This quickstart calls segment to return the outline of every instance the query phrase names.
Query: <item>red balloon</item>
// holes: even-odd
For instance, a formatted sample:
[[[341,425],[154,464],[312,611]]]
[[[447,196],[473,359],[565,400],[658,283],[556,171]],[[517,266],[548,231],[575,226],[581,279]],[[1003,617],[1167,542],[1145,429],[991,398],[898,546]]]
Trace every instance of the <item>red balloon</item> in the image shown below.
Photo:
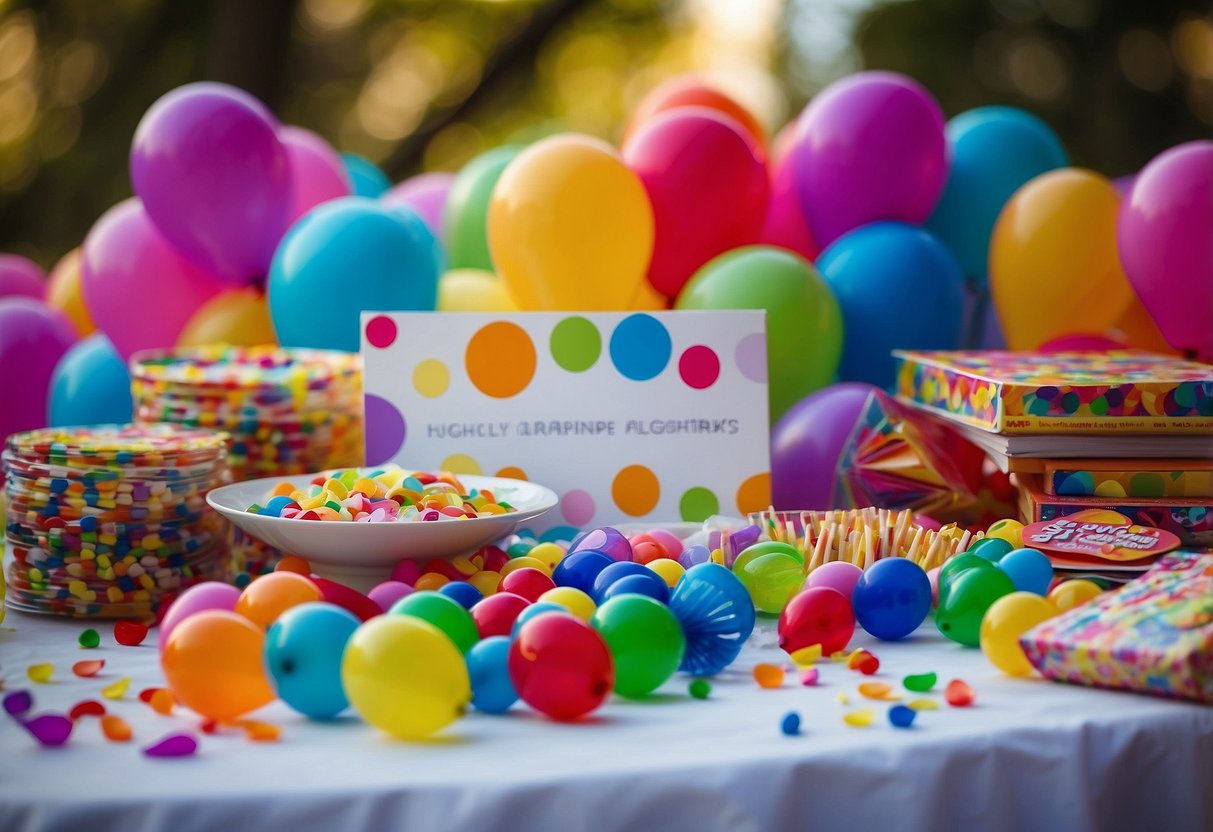
[[[526,567],[512,571],[504,576],[499,586],[499,592],[512,593],[532,602],[537,601],[539,597],[556,586],[553,580],[540,570],[532,567]]]
[[[510,647],[508,658],[508,672],[514,688],[526,704],[555,720],[574,720],[589,713],[601,705],[614,686],[614,670],[612,657],[606,643],[592,626],[570,614],[553,612],[535,617],[524,624]]]
[[[756,241],[764,223],[771,188],[765,164],[747,137],[743,127],[728,116],[699,106],[666,111],[641,126],[623,145],[624,162],[642,179],[653,207],[656,239],[648,273],[649,282],[658,291],[672,298],[702,265],[724,252]]]
[[[827,656],[845,649],[853,634],[855,626],[855,617],[850,603],[842,593],[830,587],[813,587],[793,597],[781,614],[778,621],[778,630],[781,648],[790,654],[815,644],[821,645],[823,655]]]
[[[516,593],[500,592],[487,597],[473,605],[471,613],[481,640],[497,635],[509,637],[515,621],[521,613],[531,602]]]
[[[309,579],[320,589],[323,600],[345,609],[357,616],[361,621],[366,621],[384,612],[377,603],[361,593],[343,584],[310,574]]]
[[[493,571],[500,572],[501,568],[510,560],[509,555],[499,547],[493,545],[489,545],[482,548],[479,553],[483,555],[483,569],[486,571]]]

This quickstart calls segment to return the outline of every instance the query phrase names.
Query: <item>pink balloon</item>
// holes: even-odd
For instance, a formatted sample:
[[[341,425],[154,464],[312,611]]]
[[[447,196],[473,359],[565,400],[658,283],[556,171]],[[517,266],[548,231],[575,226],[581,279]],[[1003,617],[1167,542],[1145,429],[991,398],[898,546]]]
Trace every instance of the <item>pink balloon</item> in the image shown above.
[[[12,254],[0,254],[0,298],[14,296],[25,296],[41,300],[45,298],[46,290],[46,276],[41,267],[25,257]]]
[[[443,172],[432,172],[415,176],[396,185],[381,197],[382,202],[389,205],[403,205],[410,208],[420,216],[436,237],[440,240],[444,240],[444,211],[449,190],[455,178],[454,174]]]
[[[781,247],[797,253],[811,261],[815,260],[821,250],[814,239],[800,204],[795,179],[795,170],[790,151],[795,137],[796,122],[792,122],[779,132],[773,143],[770,198],[764,224],[758,236],[757,243]]]
[[[1137,294],[1169,345],[1202,358],[1213,358],[1213,142],[1202,140],[1178,145],[1156,156],[1137,176],[1128,198],[1122,202],[1118,220],[1118,246],[1124,270]]]
[[[800,127],[792,156],[799,199],[816,243],[823,248],[848,231],[877,220],[899,220],[920,226],[930,215],[943,191],[949,166],[943,114],[933,97],[918,82],[897,73],[875,71],[858,73],[833,84],[812,100],[799,120]]]
[[[77,337],[75,329],[65,317],[39,300],[24,296],[0,297],[0,401],[0,444],[9,434],[44,427],[47,423],[47,406],[49,385],[56,365]]]
[[[1102,352],[1127,349],[1127,345],[1105,336],[1081,333],[1062,336],[1051,340],[1040,347],[1039,351],[1043,353],[1053,353],[1083,351],[1091,351]]]
[[[320,203],[352,194],[353,186],[345,167],[336,151],[318,134],[300,127],[286,126],[278,131],[278,137],[287,151],[292,185],[291,219],[292,223]]]
[[[649,284],[668,297],[675,297],[695,272],[712,258],[726,251],[755,242],[762,227],[771,189],[764,161],[744,127],[730,117],[704,107],[680,107],[660,113],[641,125],[627,140],[622,149],[624,163],[641,178],[652,204],[655,223],[655,242],[648,272]]]
[[[98,218],[82,245],[81,278],[85,304],[98,327],[108,336],[124,360],[140,349],[172,347],[185,325],[199,307],[228,287],[175,251],[152,223],[139,200],[131,198],[117,205]]]
[[[829,587],[841,593],[850,602],[855,586],[863,574],[863,569],[856,565],[845,561],[831,561],[815,568],[809,575],[805,583],[805,588],[820,587]]]
[[[158,645],[162,653],[172,632],[183,620],[194,614],[206,610],[233,610],[242,591],[231,585],[216,581],[208,581],[190,587],[171,603],[159,624]]]

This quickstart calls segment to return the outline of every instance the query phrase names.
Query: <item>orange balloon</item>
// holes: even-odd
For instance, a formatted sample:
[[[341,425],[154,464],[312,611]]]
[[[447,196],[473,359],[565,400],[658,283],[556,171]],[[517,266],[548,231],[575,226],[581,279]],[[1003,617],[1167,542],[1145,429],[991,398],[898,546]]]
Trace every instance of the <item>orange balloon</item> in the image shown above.
[[[239,346],[256,346],[278,343],[272,323],[266,297],[262,292],[249,288],[227,290],[216,295],[198,309],[185,325],[177,341],[177,347],[193,347],[216,343],[221,343]]]
[[[251,582],[240,594],[234,610],[263,629],[268,629],[281,614],[290,608],[303,603],[323,600],[321,590],[307,577],[292,571],[277,571],[262,576]]]
[[[669,309],[670,305],[669,299],[655,289],[646,278],[640,284],[629,306],[629,310],[644,311],[661,311]]]
[[[63,312],[77,329],[82,338],[96,331],[96,327],[86,306],[81,289],[80,248],[76,247],[66,254],[57,262],[50,273],[47,286],[46,304]]]
[[[1173,355],[1180,354],[1165,339],[1147,310],[1135,295],[1132,303],[1108,333],[1109,336],[1121,341],[1132,348]]]
[[[722,113],[737,121],[754,140],[755,146],[765,154],[766,132],[755,116],[749,110],[734,99],[694,74],[687,74],[667,80],[650,91],[641,101],[634,111],[625,132],[624,141],[640,126],[659,113],[680,107],[696,106],[709,108]]]
[[[263,656],[265,633],[246,618],[226,610],[206,610],[191,615],[174,628],[161,655],[161,664],[168,686],[177,701],[205,717],[216,720],[233,720],[272,701],[275,693],[267,677]]]

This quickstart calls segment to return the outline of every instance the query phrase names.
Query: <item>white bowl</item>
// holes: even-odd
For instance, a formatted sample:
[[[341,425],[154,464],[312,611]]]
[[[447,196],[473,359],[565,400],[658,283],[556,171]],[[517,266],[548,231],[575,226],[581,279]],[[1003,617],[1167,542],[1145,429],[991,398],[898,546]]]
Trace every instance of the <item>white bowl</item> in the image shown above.
[[[245,510],[252,504],[263,504],[275,486],[284,481],[306,488],[314,475],[290,477],[271,477],[245,481],[209,491],[206,502],[245,533],[285,552],[306,558],[316,574],[364,591],[389,578],[392,567],[401,560],[465,555],[516,531],[526,522],[540,516],[556,505],[559,497],[547,487],[520,480],[459,474],[459,481],[469,488],[487,489],[516,508],[515,512],[463,520],[384,522],[366,523],[327,521],[302,521],[249,513]]]

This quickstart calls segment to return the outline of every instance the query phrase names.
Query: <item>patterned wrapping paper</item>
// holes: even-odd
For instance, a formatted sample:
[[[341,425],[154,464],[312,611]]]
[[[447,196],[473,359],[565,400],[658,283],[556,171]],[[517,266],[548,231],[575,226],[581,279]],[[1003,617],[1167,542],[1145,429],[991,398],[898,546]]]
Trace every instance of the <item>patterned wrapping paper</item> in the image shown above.
[[[1167,555],[1146,574],[1119,589],[1102,594],[1087,604],[1040,624],[1021,637],[1020,643],[1033,667],[1050,680],[1213,703],[1213,552],[1180,551]]]
[[[1136,498],[1213,498],[1213,460],[1085,460],[1045,461],[1044,466],[1044,490],[1046,494],[1065,496],[1092,496],[1114,499],[1127,497]]]
[[[1001,351],[899,351],[894,352],[897,371],[896,393],[904,399],[981,429],[1005,434],[1074,433],[1198,433],[1213,430],[1213,365],[1139,351],[1078,352],[1047,354]]]

